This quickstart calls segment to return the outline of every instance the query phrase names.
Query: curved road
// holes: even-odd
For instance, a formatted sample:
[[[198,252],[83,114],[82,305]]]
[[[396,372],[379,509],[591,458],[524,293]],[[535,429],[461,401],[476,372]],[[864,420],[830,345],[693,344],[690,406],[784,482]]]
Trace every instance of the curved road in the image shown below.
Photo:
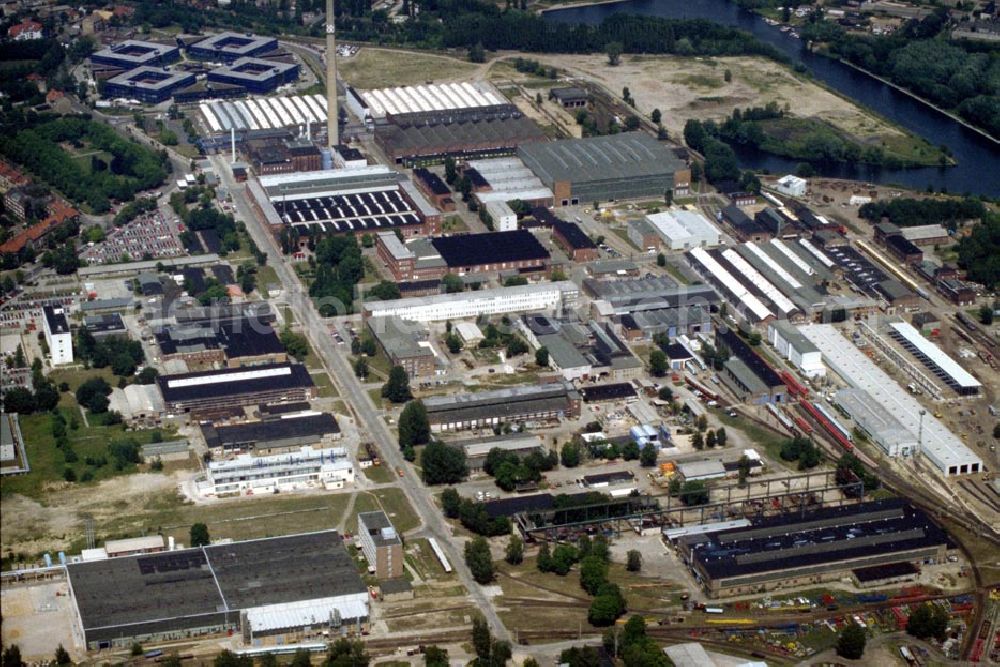
[[[246,223],[247,229],[260,249],[266,253],[268,265],[274,268],[285,291],[288,303],[329,373],[339,388],[341,396],[354,407],[361,427],[365,427],[389,466],[403,470],[401,486],[406,496],[422,521],[424,528],[420,533],[435,537],[446,554],[459,578],[488,622],[496,639],[510,641],[510,635],[497,614],[492,601],[475,581],[464,561],[464,555],[455,547],[449,528],[442,514],[423,487],[412,466],[406,465],[395,439],[380,416],[368,394],[355,376],[346,357],[331,341],[328,326],[320,316],[291,267],[282,256],[274,238],[264,227],[264,223],[254,214],[247,200],[244,188],[234,180],[224,158],[212,155],[211,160],[221,181],[231,193],[238,217]]]

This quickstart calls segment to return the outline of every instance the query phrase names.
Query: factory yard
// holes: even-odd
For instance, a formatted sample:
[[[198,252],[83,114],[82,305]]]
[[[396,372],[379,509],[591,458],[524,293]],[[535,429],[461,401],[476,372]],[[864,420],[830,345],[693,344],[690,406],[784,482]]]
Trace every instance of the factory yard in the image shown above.
[[[764,58],[687,58],[667,56],[625,56],[618,67],[608,67],[605,55],[531,55],[533,59],[566,71],[569,75],[600,84],[612,95],[617,96],[627,86],[639,112],[648,117],[657,108],[662,112],[663,124],[673,137],[681,137],[686,120],[725,119],[734,109],[761,106],[771,101],[788,108],[795,117],[819,117],[863,143],[880,142],[903,155],[914,153],[925,143],[824,88],[792,72],[788,67]],[[505,66],[504,78],[522,76]],[[732,81],[727,83],[724,79],[725,70],[732,72]]]
[[[419,85],[431,82],[437,83],[468,80],[479,67],[465,60],[446,55],[364,46],[353,58],[340,60],[338,74],[345,82],[362,89],[396,86]]]
[[[3,619],[3,646],[14,644],[19,646],[22,658],[27,662],[39,662],[44,665],[50,660],[55,646],[61,645],[67,649],[75,660],[82,659],[85,655],[80,644],[79,631],[74,602],[69,593],[69,585],[64,575],[42,582],[26,584],[4,584],[0,597]]]

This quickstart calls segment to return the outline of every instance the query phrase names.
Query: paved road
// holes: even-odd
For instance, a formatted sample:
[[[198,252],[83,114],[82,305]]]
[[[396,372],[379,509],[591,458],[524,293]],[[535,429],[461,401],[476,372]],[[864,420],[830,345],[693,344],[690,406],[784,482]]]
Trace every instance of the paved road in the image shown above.
[[[324,322],[308,297],[289,263],[283,258],[272,235],[265,230],[261,221],[252,212],[243,189],[235,183],[223,157],[213,155],[211,159],[221,180],[231,192],[238,218],[246,222],[247,229],[257,244],[267,255],[267,264],[274,268],[284,288],[287,300],[295,316],[339,388],[340,395],[353,406],[357,414],[360,428],[366,428],[389,466],[403,470],[402,489],[423,523],[424,528],[421,533],[436,537],[463,584],[487,620],[496,638],[509,641],[510,635],[497,614],[491,599],[485,595],[464,563],[464,556],[455,546],[444,518],[423,487],[412,467],[406,464],[395,439],[378,413],[370,397],[355,376],[346,357],[331,340],[328,324]]]

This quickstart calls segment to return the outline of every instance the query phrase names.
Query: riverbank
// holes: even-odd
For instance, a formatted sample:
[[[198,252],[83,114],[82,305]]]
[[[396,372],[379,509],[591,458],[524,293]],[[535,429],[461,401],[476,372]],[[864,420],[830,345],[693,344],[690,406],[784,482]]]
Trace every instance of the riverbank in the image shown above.
[[[698,58],[694,57],[625,55],[617,67],[609,67],[604,55],[524,54],[546,65],[567,72],[570,76],[599,84],[617,97],[626,86],[635,102],[637,112],[648,119],[655,108],[661,111],[663,125],[673,138],[680,139],[688,119],[724,121],[736,109],[765,106],[769,102],[775,102],[793,118],[810,119],[827,124],[862,147],[877,146],[902,162],[935,166],[941,163],[941,149],[895,125],[808,77],[797,74],[791,68],[763,57]],[[532,78],[506,67],[493,67],[490,77],[528,81]]]
[[[534,4],[530,7],[540,14],[550,11],[569,9],[574,9],[593,6],[618,4],[630,1],[628,0],[595,0],[593,1],[569,2],[554,2],[550,4],[542,2]]]

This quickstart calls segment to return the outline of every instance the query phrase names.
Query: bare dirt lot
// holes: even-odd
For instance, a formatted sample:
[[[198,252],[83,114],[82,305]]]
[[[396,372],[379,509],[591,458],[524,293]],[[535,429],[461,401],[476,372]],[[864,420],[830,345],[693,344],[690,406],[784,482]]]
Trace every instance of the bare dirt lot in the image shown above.
[[[349,83],[363,89],[423,84],[430,82],[438,83],[452,81],[468,80],[477,69],[476,65],[445,55],[368,47],[366,46],[351,58],[338,59],[338,74]]]
[[[614,95],[621,95],[623,87],[628,87],[638,110],[647,117],[656,107],[662,111],[664,125],[674,137],[679,136],[687,119],[721,119],[731,114],[732,109],[759,106],[773,100],[783,107],[788,104],[793,115],[803,117],[820,116],[838,128],[855,135],[863,141],[879,138],[902,140],[906,134],[853,104],[800,76],[781,64],[762,58],[697,58],[666,56],[625,56],[618,67],[608,67],[606,55],[557,55],[531,56],[543,63],[601,84]],[[731,82],[725,82],[725,70],[731,71]]]
[[[76,659],[83,657],[82,642],[77,639],[77,627],[73,603],[69,595],[69,584],[63,579],[46,583],[5,585],[0,593],[0,604],[2,604],[3,624],[2,640],[5,647],[16,643],[20,649],[22,659],[27,662],[50,661],[59,643]]]

